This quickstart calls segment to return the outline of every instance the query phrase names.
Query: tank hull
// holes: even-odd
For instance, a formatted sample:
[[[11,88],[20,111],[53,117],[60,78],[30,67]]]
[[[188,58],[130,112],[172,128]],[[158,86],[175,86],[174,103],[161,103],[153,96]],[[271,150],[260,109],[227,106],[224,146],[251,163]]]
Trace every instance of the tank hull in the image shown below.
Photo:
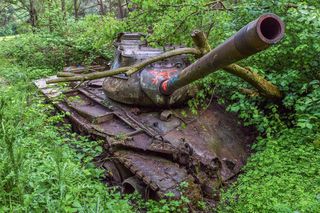
[[[99,158],[99,166],[106,170],[107,179],[111,182],[122,187],[124,192],[135,190],[140,192],[145,198],[164,198],[169,192],[177,198],[181,196],[181,183],[188,182],[188,189],[182,191],[195,201],[204,198],[215,200],[219,198],[218,189],[234,178],[240,171],[250,153],[249,146],[255,138],[254,131],[240,126],[235,116],[228,113],[215,100],[211,101],[207,108],[196,115],[191,114],[187,107],[181,107],[170,110],[162,110],[155,108],[139,108],[132,106],[118,103],[107,97],[103,89],[103,79],[91,81],[75,89],[70,86],[62,89],[55,84],[48,86],[45,78],[34,82],[40,91],[55,105],[58,110],[65,112],[75,130],[81,134],[89,135],[94,139],[104,140],[104,151]]]

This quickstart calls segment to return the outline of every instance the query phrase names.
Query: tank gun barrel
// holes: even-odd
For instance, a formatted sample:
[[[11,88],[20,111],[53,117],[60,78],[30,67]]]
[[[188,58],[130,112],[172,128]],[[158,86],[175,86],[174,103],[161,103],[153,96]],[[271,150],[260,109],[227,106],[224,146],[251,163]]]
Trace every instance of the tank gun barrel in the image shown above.
[[[204,77],[217,70],[235,62],[248,57],[260,51],[261,51],[278,42],[284,37],[284,24],[278,16],[274,14],[265,14],[246,25],[230,38],[226,41],[199,59],[194,63],[187,67],[178,74],[162,82],[159,89],[163,95],[171,95],[176,90],[192,82]]]

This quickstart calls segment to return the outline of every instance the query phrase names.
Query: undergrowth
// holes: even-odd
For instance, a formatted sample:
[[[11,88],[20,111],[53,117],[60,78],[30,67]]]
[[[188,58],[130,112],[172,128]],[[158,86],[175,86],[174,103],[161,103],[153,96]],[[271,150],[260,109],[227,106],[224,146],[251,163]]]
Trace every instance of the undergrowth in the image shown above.
[[[70,134],[66,137],[61,135],[55,125],[61,119],[61,115],[51,116],[52,106],[43,103],[43,98],[39,96],[32,83],[34,79],[52,74],[50,69],[35,69],[20,67],[12,64],[1,58],[0,74],[1,78],[0,109],[0,120],[1,124],[0,135],[0,212],[41,212],[45,211],[52,212],[128,212],[133,211],[126,198],[122,198],[120,194],[109,189],[100,181],[102,172],[95,167],[91,161],[94,155],[101,151],[95,142]],[[68,145],[77,144],[87,148],[95,153],[85,155],[77,152]]]
[[[187,204],[189,200],[183,196],[181,200],[175,200],[146,201],[137,195],[122,196],[117,188],[108,188],[102,181],[104,173],[94,165],[93,158],[102,153],[101,142],[90,140],[73,132],[70,125],[66,124],[62,125],[64,114],[53,114],[53,105],[45,104],[43,96],[37,91],[32,81],[55,73],[52,69],[29,68],[16,65],[6,59],[0,58],[0,114],[0,212],[125,212],[147,211],[155,213],[172,212],[188,212]]]
[[[118,193],[108,191],[99,181],[101,171],[94,168],[87,157],[75,152],[66,145],[72,143],[84,148],[93,142],[71,136],[61,137],[54,125],[60,118],[55,116],[51,117],[48,108],[36,94],[30,80],[51,74],[65,65],[81,63],[89,63],[100,57],[106,60],[112,58],[112,42],[118,31],[153,31],[147,38],[152,45],[160,46],[172,43],[192,46],[191,31],[197,28],[209,33],[209,41],[213,47],[225,40],[237,30],[263,13],[274,12],[282,18],[286,25],[286,33],[284,39],[277,45],[240,63],[244,66],[248,66],[274,84],[282,91],[284,98],[280,101],[275,102],[259,96],[251,96],[243,92],[243,89],[254,90],[249,84],[238,78],[222,71],[217,72],[199,82],[205,89],[200,91],[190,105],[194,112],[212,93],[220,98],[219,102],[227,106],[228,110],[237,114],[246,126],[255,126],[259,134],[252,155],[239,178],[230,188],[222,192],[222,201],[219,208],[220,212],[319,212],[320,206],[320,83],[319,67],[320,63],[320,21],[319,1],[313,0],[302,1],[293,0],[252,1],[244,0],[234,4],[229,1],[222,1],[232,10],[215,10],[207,7],[208,0],[195,1],[188,0],[183,3],[175,0],[132,0],[139,5],[126,19],[120,21],[110,17],[88,16],[77,22],[57,24],[53,33],[42,29],[35,33],[29,33],[7,41],[1,44],[0,55],[14,60],[17,65],[11,65],[1,59],[0,80],[2,93],[0,95],[1,140],[0,161],[1,188],[0,197],[1,210],[39,211],[44,209],[48,211],[85,211],[108,210],[131,211],[126,198],[122,199]],[[177,211],[176,206],[187,202],[169,203],[163,201],[137,205],[142,209],[146,208],[154,212]],[[95,150],[98,145],[89,146],[86,150]],[[38,67],[34,69],[29,66]]]
[[[255,212],[259,209],[259,212],[318,212],[320,208],[320,149],[319,142],[320,136],[310,131],[306,131],[300,128],[280,130],[280,136],[272,138],[260,139],[256,147],[257,152],[251,157],[244,169],[244,174],[240,176],[235,184],[223,194],[223,202],[220,210],[223,212]]]

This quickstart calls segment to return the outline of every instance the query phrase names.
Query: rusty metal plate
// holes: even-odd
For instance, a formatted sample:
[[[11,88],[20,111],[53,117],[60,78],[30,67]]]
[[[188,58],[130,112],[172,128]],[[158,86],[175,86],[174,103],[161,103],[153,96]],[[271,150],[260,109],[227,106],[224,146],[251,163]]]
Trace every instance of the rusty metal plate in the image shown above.
[[[77,89],[67,88],[62,88],[55,85],[46,85],[44,79],[34,82],[45,96],[54,103],[59,110],[66,112],[76,130],[81,133],[105,140],[105,148],[111,158],[118,159],[121,163],[161,197],[165,197],[165,193],[172,192],[177,198],[181,195],[179,185],[186,180],[191,185],[189,193],[202,197],[215,187],[219,187],[217,181],[221,177],[224,182],[237,174],[248,156],[248,145],[253,139],[252,134],[237,124],[236,119],[225,111],[222,107],[213,102],[208,109],[196,116],[188,114],[186,118],[180,117],[181,111],[188,111],[188,108],[172,109],[170,113],[161,110],[149,108],[138,108],[118,103],[106,97],[101,87],[101,81],[88,82]],[[110,171],[115,174],[114,181],[119,179],[117,173]],[[180,127],[183,123],[187,125],[184,128]],[[62,93],[63,97],[59,98]]]

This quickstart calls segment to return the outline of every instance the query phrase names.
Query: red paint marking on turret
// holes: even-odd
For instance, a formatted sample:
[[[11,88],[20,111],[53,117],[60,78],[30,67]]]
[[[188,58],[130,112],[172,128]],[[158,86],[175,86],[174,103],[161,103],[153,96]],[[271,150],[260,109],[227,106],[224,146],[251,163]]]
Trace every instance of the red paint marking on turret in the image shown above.
[[[154,76],[154,78],[152,78],[152,84],[156,85],[157,84],[160,82],[158,81],[163,79],[166,80],[170,78],[173,74],[177,72],[177,70],[175,69],[170,69],[166,70],[151,70],[148,72]]]
[[[168,81],[167,80],[163,82],[161,86],[163,91],[166,92],[167,91]]]

